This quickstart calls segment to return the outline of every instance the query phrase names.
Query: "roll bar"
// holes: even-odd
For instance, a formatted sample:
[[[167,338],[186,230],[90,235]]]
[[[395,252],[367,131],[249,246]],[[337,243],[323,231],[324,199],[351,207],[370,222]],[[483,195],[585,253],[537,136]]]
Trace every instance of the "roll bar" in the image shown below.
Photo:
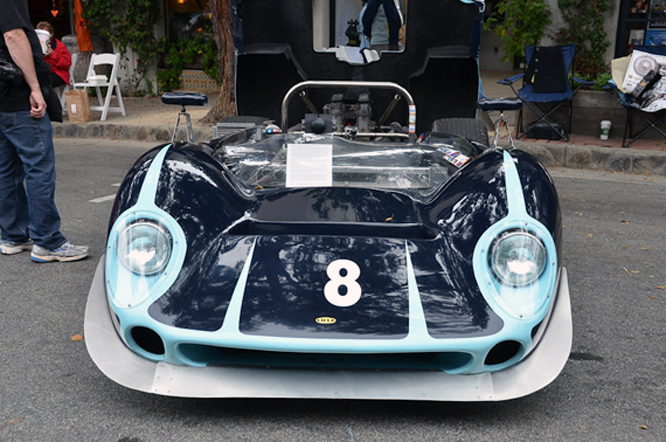
[[[303,97],[301,93],[308,88],[356,88],[379,89],[390,89],[396,91],[396,95],[386,111],[382,117],[384,121],[390,112],[400,99],[404,98],[408,105],[408,112],[409,138],[410,142],[416,141],[416,108],[414,100],[408,91],[400,85],[390,82],[343,81],[305,81],[295,85],[288,91],[283,99],[281,107],[281,117],[282,129],[284,133],[288,132],[288,110],[291,99],[297,94]],[[308,99],[305,104],[310,103]],[[307,99],[307,95],[303,98]],[[308,108],[312,105],[308,104]]]

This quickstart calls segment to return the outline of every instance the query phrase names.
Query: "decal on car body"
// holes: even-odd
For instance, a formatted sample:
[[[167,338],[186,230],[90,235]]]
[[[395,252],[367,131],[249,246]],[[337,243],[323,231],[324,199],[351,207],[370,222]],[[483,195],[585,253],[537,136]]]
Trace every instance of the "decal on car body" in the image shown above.
[[[338,307],[349,307],[354,305],[361,299],[362,289],[357,281],[361,274],[360,267],[353,261],[345,259],[339,259],[329,264],[326,270],[326,273],[329,279],[324,288],[324,294],[327,300],[332,304]],[[344,294],[339,292],[341,288],[344,288]]]

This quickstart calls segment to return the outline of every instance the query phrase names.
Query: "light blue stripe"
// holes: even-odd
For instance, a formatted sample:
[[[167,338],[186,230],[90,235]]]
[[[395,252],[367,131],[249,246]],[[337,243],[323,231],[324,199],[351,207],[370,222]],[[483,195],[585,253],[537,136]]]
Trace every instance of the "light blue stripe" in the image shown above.
[[[412,264],[407,241],[405,241],[405,250],[407,269],[409,305],[409,335],[414,336],[418,339],[419,335],[423,339],[431,337],[428,334],[426,318],[416,280],[414,269]]]
[[[530,217],[527,213],[522,187],[517,169],[515,165],[514,159],[508,151],[504,151],[503,156],[505,172],[505,181],[508,207],[509,211],[509,217],[513,218]]]
[[[172,146],[172,144],[168,144],[156,155],[151,164],[144,180],[137,203],[132,209],[137,208],[151,208],[156,207],[154,202],[157,191],[161,169],[168,151]]]
[[[222,333],[236,334],[240,334],[240,318],[247,280],[253,257],[254,251],[256,244],[256,237],[251,247],[234,290],[228,307],[223,324],[219,331]]]

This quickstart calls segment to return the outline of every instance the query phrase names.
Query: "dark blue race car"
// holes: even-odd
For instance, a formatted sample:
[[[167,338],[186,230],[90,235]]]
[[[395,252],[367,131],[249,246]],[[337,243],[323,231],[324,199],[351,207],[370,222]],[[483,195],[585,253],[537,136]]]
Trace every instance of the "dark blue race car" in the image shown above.
[[[275,69],[275,88],[283,95],[278,116],[261,104],[275,100],[257,83],[254,95],[239,92],[238,108],[262,117],[236,117],[216,125],[210,143],[174,142],[152,149],[137,161],[120,187],[111,217],[106,254],[100,261],[90,293],[85,322],[86,343],[93,360],[108,377],[129,388],[162,395],[200,397],[290,397],[484,401],[521,397],[546,386],[561,372],[570,352],[572,331],[566,270],[560,265],[561,223],[557,193],[547,172],[532,156],[518,150],[489,146],[486,129],[474,116],[478,91],[478,74],[462,81],[476,97],[471,101],[450,85],[435,85],[428,96],[426,85],[451,74],[440,70],[455,69],[467,75],[476,64],[473,31],[448,46],[427,46],[422,30],[409,34],[410,21],[428,14],[419,1],[408,4],[407,39],[401,51],[371,54],[355,64],[337,58],[353,49],[299,52],[289,33],[257,31],[267,2],[245,1],[238,3],[238,82],[270,74],[259,61],[291,66],[304,81],[285,82],[284,69]],[[484,2],[449,1],[429,8],[456,13],[466,30],[478,22]],[[170,94],[163,99],[183,106],[205,100],[197,94]],[[350,79],[326,80],[318,78],[325,63],[341,67],[327,71]],[[413,72],[398,67],[398,56],[414,63]],[[446,42],[441,30],[438,25],[427,39]],[[389,81],[375,81],[381,65]],[[311,1],[302,1],[305,12],[315,13]],[[284,12],[281,3],[274,3],[274,16]]]

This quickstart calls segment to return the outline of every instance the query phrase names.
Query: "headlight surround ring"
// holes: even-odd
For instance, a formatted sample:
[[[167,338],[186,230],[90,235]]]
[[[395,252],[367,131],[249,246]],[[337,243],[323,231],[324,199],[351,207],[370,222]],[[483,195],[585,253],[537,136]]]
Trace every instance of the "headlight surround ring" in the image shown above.
[[[473,253],[473,265],[475,278],[484,297],[493,310],[506,313],[499,315],[506,321],[517,320],[532,327],[542,319],[552,303],[557,281],[558,266],[557,259],[557,249],[551,233],[540,223],[532,219],[517,219],[505,219],[493,225],[479,238]],[[507,241],[504,245],[511,246],[513,242],[520,249],[521,240],[525,240],[525,244],[532,245],[541,253],[541,244],[545,248],[543,268],[539,259],[532,272],[524,273],[531,275],[529,279],[513,280],[505,272],[503,280],[493,263],[493,252],[496,253],[496,264],[502,240]],[[514,269],[518,269],[526,263],[520,261],[518,252]],[[516,281],[523,285],[515,285]],[[508,247],[509,251],[514,247]]]
[[[153,207],[147,209],[133,208],[122,213],[115,222],[110,231],[107,243],[107,249],[105,269],[107,292],[110,300],[114,306],[120,309],[130,309],[138,306],[144,302],[152,302],[163,294],[173,283],[179,274],[184,262],[187,251],[187,243],[183,230],[173,217],[159,208]],[[132,238],[139,241],[134,245],[141,246],[146,246],[151,243],[150,238],[145,242],[145,235],[133,235],[142,231],[132,229],[144,228],[146,224],[150,225],[149,231],[162,241],[168,242],[171,247],[167,257],[157,252],[153,257],[158,257],[150,268],[142,269],[126,259],[121,258],[121,254],[127,255],[131,250],[126,247]],[[125,236],[121,243],[121,235]],[[163,235],[168,235],[167,241]],[[124,245],[126,251],[122,251]]]

